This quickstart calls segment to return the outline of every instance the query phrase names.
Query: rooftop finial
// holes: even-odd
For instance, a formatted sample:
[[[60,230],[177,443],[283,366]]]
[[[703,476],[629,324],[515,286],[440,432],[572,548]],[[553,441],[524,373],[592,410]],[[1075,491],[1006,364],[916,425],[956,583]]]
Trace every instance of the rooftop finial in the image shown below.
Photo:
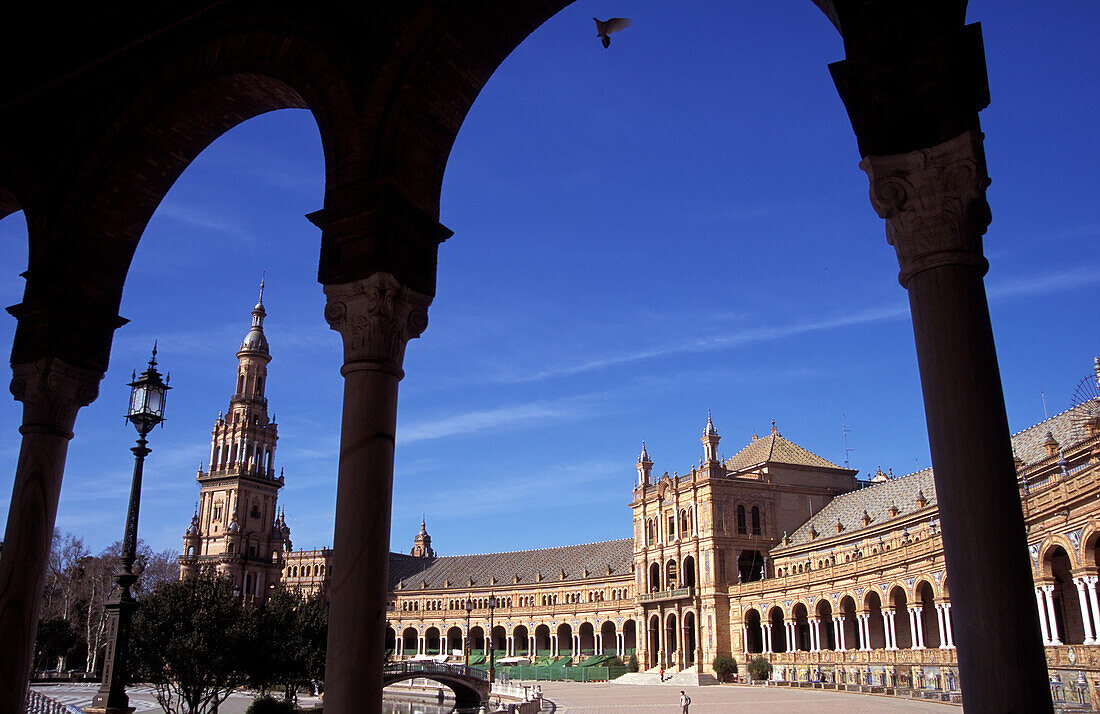
[[[641,452],[638,459],[639,463],[651,463],[650,459],[647,452],[644,439],[643,438]]]
[[[259,294],[259,298],[258,303],[262,304],[263,293],[265,285],[265,281],[266,271],[262,271],[262,274]]]
[[[155,338],[152,350],[151,357],[149,361],[149,367],[152,368],[156,366],[157,345],[157,341]]]
[[[774,434],[778,434],[776,423],[774,419],[772,419],[771,422],[771,433]]]
[[[717,433],[712,421],[711,411],[708,407],[708,414],[707,423],[704,431],[704,435],[716,435]]]

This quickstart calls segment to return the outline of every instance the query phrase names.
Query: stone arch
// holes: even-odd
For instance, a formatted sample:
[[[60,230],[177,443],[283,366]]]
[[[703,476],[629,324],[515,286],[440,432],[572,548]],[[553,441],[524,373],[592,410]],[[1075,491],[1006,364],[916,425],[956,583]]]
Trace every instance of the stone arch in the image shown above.
[[[579,652],[575,653],[581,655],[592,655],[596,654],[595,628],[593,624],[586,620],[579,624],[577,633],[577,637],[579,648]]]
[[[943,642],[940,636],[940,621],[936,610],[937,598],[937,589],[931,578],[920,576],[914,584],[914,606],[919,605],[920,609],[919,613],[925,648],[939,648]]]
[[[512,635],[512,646],[514,656],[531,656],[534,654],[529,652],[530,642],[530,632],[525,624],[518,624],[513,628]]]
[[[649,578],[647,583],[649,592],[655,592],[661,590],[661,569],[660,564],[656,562],[652,562],[649,566],[648,573]]]
[[[395,653],[397,644],[396,643],[396,631],[393,626],[387,625],[385,632],[385,636],[384,645],[388,656]]]
[[[763,620],[760,611],[754,607],[749,607],[743,612],[742,621],[745,628],[744,637],[745,635],[744,651],[751,654],[763,652]]]
[[[664,637],[662,632],[661,619],[659,614],[654,613],[648,618],[646,631],[647,643],[646,653],[647,659],[647,668],[651,668],[663,663],[661,655],[662,650],[661,648]]]
[[[551,652],[551,629],[549,624],[545,623],[540,623],[534,627],[535,649],[535,656],[549,656]]]
[[[694,587],[697,581],[695,559],[693,556],[689,555],[683,558],[682,563],[682,572],[680,581],[681,587]]]
[[[575,656],[579,653],[573,652],[573,627],[568,623],[560,623],[556,629],[558,648],[558,654]]]
[[[463,633],[461,627],[454,625],[446,629],[445,638],[445,648],[449,655],[457,651],[461,653],[464,649],[463,644]]]
[[[792,651],[811,651],[810,621],[809,608],[804,600],[799,600],[792,604],[790,612],[790,619],[793,626],[793,638],[790,649]]]
[[[623,654],[628,657],[636,652],[638,643],[637,622],[632,618],[623,621],[622,626]]]
[[[425,647],[425,654],[432,655],[441,654],[444,647],[441,634],[439,628],[433,625],[429,627],[424,631]]]
[[[686,667],[694,666],[696,662],[696,652],[699,642],[699,631],[698,618],[693,609],[687,609],[683,611],[682,635],[683,649],[683,661]]]
[[[1078,552],[1070,540],[1061,534],[1048,533],[1040,546],[1038,558],[1039,570],[1038,574],[1040,578],[1047,579],[1055,577],[1050,565],[1052,554],[1060,547],[1064,552],[1069,561],[1071,570],[1079,567]]]
[[[816,599],[813,609],[813,615],[818,619],[820,636],[819,648],[823,650],[838,650],[838,642],[834,617],[833,603],[827,596]]]
[[[1090,569],[1095,573],[1100,567],[1100,555],[1097,551],[1100,547],[1100,522],[1094,519],[1089,521],[1083,529],[1080,541],[1078,561],[1080,567]]]
[[[416,655],[419,651],[419,632],[416,627],[408,626],[402,629],[401,647],[403,655],[407,656]]]
[[[665,585],[667,589],[673,589],[677,587],[679,583],[678,574],[679,570],[677,561],[675,558],[671,558],[666,561],[663,574]]]
[[[865,612],[868,616],[866,628],[869,636],[869,645],[871,649],[884,649],[887,644],[887,637],[883,615],[885,607],[879,587],[869,587],[863,599]]]
[[[853,590],[842,593],[838,602],[838,615],[841,619],[842,634],[846,649],[857,649],[862,645],[859,630],[858,620],[859,606],[859,597]]]
[[[605,620],[601,623],[598,631],[600,635],[600,647],[597,655],[620,654],[619,650],[618,633],[615,623],[610,620]]]
[[[894,641],[894,645],[901,649],[909,649],[913,647],[915,634],[912,630],[909,609],[913,599],[908,587],[904,583],[896,582],[887,589],[887,605],[894,613],[888,616],[892,618]]]
[[[1056,627],[1052,628],[1052,640],[1055,629],[1062,644],[1071,645],[1084,644],[1086,637],[1086,628],[1083,618],[1085,610],[1082,606],[1081,593],[1077,588],[1073,578],[1074,554],[1055,539],[1049,548],[1043,550],[1041,562],[1043,572],[1048,574],[1045,579],[1053,586],[1051,597],[1053,601],[1054,617]]]
[[[784,612],[782,607],[777,604],[770,607],[767,614],[767,621],[770,628],[771,652],[785,652],[789,650],[786,633]]]

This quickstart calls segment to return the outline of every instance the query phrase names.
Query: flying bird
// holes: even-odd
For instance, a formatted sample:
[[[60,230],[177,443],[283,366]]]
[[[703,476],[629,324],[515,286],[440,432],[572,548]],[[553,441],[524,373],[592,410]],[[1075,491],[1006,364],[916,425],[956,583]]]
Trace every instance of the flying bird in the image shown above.
[[[610,47],[610,34],[624,29],[631,25],[632,21],[628,18],[612,17],[605,21],[601,21],[597,18],[593,18],[596,24],[598,36],[602,43],[604,48]]]

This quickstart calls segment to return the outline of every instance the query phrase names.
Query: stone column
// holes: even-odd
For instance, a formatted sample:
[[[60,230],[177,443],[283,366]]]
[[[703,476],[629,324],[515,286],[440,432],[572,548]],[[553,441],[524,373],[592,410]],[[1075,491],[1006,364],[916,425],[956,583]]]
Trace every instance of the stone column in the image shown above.
[[[96,398],[103,373],[72,366],[59,359],[45,358],[31,363],[13,364],[13,378],[10,388],[15,399],[23,403],[20,446],[0,565],[0,711],[23,711],[32,666],[34,642],[68,444],[79,408],[88,405]]]
[[[886,650],[896,650],[896,634],[894,628],[893,610],[882,610],[882,620],[883,618],[885,647]]]
[[[331,582],[329,632],[326,665],[326,707],[338,712],[375,711],[380,707],[392,488],[398,388],[406,343],[425,329],[431,297],[409,290],[388,273],[375,273],[366,279],[323,287],[327,300],[325,316],[331,327],[342,335],[344,348],[344,387],[334,540],[335,576]],[[364,701],[364,696],[379,697],[379,701]]]
[[[910,609],[911,616],[913,621],[912,630],[915,633],[913,649],[925,649],[924,635],[923,630],[923,607],[916,606]]]
[[[1098,605],[1096,588],[1098,579],[1098,576],[1087,576],[1083,579],[1085,583],[1085,589],[1087,593],[1093,622],[1095,624],[1094,635],[1094,640],[1100,644],[1100,605]]]
[[[936,145],[902,154],[865,156],[860,165],[869,175],[871,204],[886,223],[887,240],[896,250],[900,268],[899,282],[908,290],[940,514],[947,570],[955,603],[961,607],[959,665],[961,678],[969,684],[965,701],[999,711],[1031,706],[1024,702],[1049,702],[1045,657],[1030,593],[1031,571],[1005,407],[983,279],[988,267],[981,240],[991,217],[984,193],[989,181],[975,111],[972,128]],[[978,514],[972,505],[980,502],[984,505]],[[1001,686],[1006,677],[1013,685]]]
[[[955,648],[954,637],[951,613],[952,604],[949,602],[943,604],[944,629],[947,639],[948,648]]]
[[[1042,588],[1046,607],[1050,641],[1050,645],[1063,645],[1058,629],[1053,600],[1053,585],[1044,585]]]
[[[833,617],[834,629],[834,640],[835,650],[842,651],[846,649],[846,640],[844,630],[844,621],[843,617]]]
[[[1051,645],[1050,633],[1047,621],[1047,616],[1043,586],[1035,586],[1035,595],[1037,603],[1038,615],[1043,643],[1045,645]]]
[[[743,638],[743,654],[749,654],[748,635],[748,628],[747,624],[742,626]]]
[[[1076,576],[1073,580],[1078,592],[1078,599],[1085,635],[1083,644],[1088,645],[1094,644],[1095,640],[1092,625],[1090,621],[1090,614],[1085,591],[1085,578]]]
[[[820,641],[820,627],[821,621],[816,618],[810,619],[811,627],[811,652],[818,652],[821,650]]]
[[[772,624],[769,622],[765,623],[762,623],[763,645],[763,653],[772,653],[771,638],[772,631],[771,633]]]

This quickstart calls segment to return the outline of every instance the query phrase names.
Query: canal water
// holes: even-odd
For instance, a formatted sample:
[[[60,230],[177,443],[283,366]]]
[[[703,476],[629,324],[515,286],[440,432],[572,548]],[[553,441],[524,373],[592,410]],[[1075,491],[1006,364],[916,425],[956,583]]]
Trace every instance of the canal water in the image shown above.
[[[455,709],[452,702],[447,702],[440,704],[428,702],[402,701],[383,699],[382,714],[472,714],[478,711],[478,708],[468,709]]]

